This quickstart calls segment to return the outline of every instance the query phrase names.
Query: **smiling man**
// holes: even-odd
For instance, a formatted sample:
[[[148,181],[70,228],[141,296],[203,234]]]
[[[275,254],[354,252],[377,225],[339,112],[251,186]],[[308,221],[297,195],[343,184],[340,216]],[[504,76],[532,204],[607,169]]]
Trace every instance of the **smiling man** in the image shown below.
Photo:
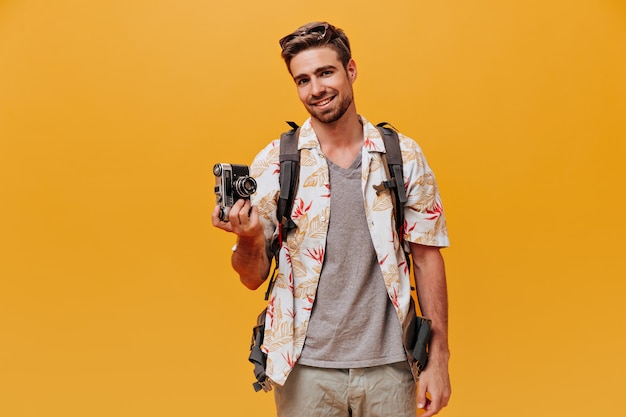
[[[297,227],[280,246],[279,267],[268,305],[263,350],[268,354],[266,371],[270,383],[274,386],[278,417],[414,417],[418,407],[424,409],[423,417],[435,415],[447,404],[451,392],[448,372],[447,295],[444,264],[440,249],[449,245],[445,219],[435,178],[417,142],[400,134],[405,189],[408,201],[404,207],[403,239],[411,252],[422,313],[433,321],[428,365],[418,378],[415,362],[403,344],[403,331],[409,312],[411,284],[403,248],[397,233],[390,193],[377,193],[375,186],[386,180],[383,157],[385,146],[378,129],[357,113],[353,89],[357,76],[357,66],[351,55],[349,40],[342,30],[324,22],[314,22],[303,26],[279,41],[283,58],[294,81],[301,101],[310,115],[299,130],[298,144],[301,166],[292,217]],[[267,246],[279,233],[276,209],[279,196],[279,140],[274,140],[257,155],[250,167],[259,187],[250,200],[240,199],[230,211],[227,221],[220,221],[218,206],[213,213],[213,225],[238,236],[231,261],[243,284],[255,290],[268,278],[270,263]]]

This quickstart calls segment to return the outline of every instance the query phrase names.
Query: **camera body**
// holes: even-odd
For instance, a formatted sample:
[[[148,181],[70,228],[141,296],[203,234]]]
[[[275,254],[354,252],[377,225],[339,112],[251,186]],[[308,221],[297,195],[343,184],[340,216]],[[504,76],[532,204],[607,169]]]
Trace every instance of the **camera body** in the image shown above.
[[[220,208],[219,217],[220,220],[227,222],[230,209],[239,199],[249,199],[252,194],[256,191],[257,185],[256,180],[249,176],[249,169],[247,165],[219,163],[214,165],[213,171],[216,179],[215,191],[217,204]]]

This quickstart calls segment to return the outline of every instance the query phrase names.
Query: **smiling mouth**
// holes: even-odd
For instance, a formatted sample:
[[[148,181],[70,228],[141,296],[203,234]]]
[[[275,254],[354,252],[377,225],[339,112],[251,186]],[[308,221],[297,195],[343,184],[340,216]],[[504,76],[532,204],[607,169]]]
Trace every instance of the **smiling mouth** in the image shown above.
[[[318,107],[322,107],[330,103],[334,98],[334,96],[331,96],[321,101],[314,103],[313,102],[313,106]]]

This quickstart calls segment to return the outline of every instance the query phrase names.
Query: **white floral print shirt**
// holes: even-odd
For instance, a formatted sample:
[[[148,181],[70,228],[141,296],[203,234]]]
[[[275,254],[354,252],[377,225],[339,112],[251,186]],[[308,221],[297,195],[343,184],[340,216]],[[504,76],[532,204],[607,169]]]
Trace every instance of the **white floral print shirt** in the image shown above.
[[[323,263],[330,212],[330,190],[328,165],[321,151],[320,145],[308,119],[300,129],[298,148],[301,152],[300,161],[300,178],[291,216],[298,228],[283,242],[279,256],[279,269],[267,309],[263,350],[268,354],[266,374],[273,383],[283,385],[301,353]],[[392,216],[393,206],[388,190],[377,195],[374,186],[387,179],[381,157],[385,150],[383,141],[376,127],[361,117],[364,133],[364,145],[362,155],[362,187],[369,230],[389,296],[397,312],[399,322],[403,324],[409,308],[411,293],[409,271],[395,228],[395,221]],[[400,133],[404,182],[408,200],[405,207],[404,240],[430,246],[445,247],[449,245],[446,223],[436,181],[418,144]],[[257,207],[264,223],[266,239],[271,240],[278,234],[276,211],[279,192],[279,139],[273,141],[258,154],[251,165],[251,174],[257,181],[257,191],[252,197],[252,204]]]

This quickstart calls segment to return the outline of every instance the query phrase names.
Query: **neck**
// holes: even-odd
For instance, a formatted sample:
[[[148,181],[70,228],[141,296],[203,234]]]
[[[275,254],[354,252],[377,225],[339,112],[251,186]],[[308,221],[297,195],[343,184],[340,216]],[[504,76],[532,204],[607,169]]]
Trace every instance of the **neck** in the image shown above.
[[[311,125],[316,134],[322,148],[329,147],[340,147],[338,148],[350,147],[363,142],[363,128],[355,109],[351,108],[338,120],[332,123],[324,123],[314,118],[311,119]]]
[[[355,110],[354,112],[346,112],[342,118],[335,122],[327,124],[315,119],[310,120],[317,137],[323,154],[334,163],[344,168],[349,167],[360,150],[363,145],[363,127]]]

